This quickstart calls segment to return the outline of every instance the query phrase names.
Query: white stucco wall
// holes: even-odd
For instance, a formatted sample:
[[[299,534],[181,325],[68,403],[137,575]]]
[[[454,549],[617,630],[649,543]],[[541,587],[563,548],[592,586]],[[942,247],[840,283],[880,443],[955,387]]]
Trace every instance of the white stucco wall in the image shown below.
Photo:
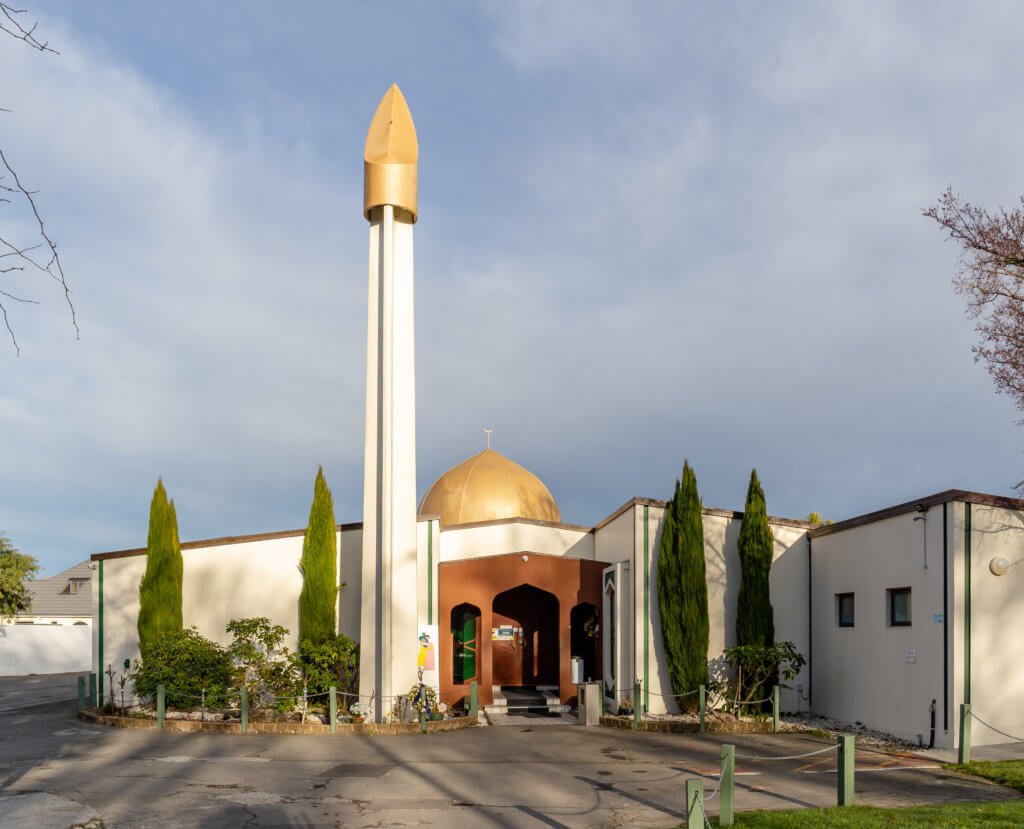
[[[943,630],[943,513],[941,504],[930,508],[925,522],[913,520],[920,515],[915,511],[812,538],[813,663],[812,710],[849,722],[860,722],[910,740],[929,739],[929,706],[934,698],[938,707],[936,745],[952,746],[952,731],[943,730],[943,685],[944,659]],[[887,588],[911,587],[911,626],[891,627],[888,622]],[[855,619],[853,627],[838,627],[836,594],[854,592]],[[925,531],[928,545],[928,568],[924,567]]]
[[[0,629],[0,676],[22,676],[30,674],[81,672],[90,670],[91,625],[27,624],[1,624]]]
[[[741,521],[725,510],[706,509],[703,515],[709,622],[708,660],[713,663],[720,659],[725,648],[735,643],[736,608],[740,581],[740,568],[737,545]],[[775,543],[770,581],[776,641],[793,641],[798,651],[808,658],[807,568],[808,564],[806,528],[770,522]],[[651,662],[648,675],[652,691],[649,702],[651,714],[678,711],[665,666],[657,593],[657,553],[664,510],[651,506],[650,512],[651,527],[649,531],[652,561],[649,589]],[[806,667],[780,691],[780,704],[784,711],[806,710],[808,704],[800,696],[798,685],[806,692],[810,668]],[[638,509],[638,549],[642,549],[642,508]],[[638,631],[642,630],[642,605],[637,616]],[[642,671],[642,636],[638,644],[641,654],[637,667]],[[643,603],[642,591],[638,591],[638,602]]]
[[[594,537],[588,530],[546,525],[515,520],[507,522],[469,526],[441,527],[439,560],[444,562],[527,551],[550,555],[561,555],[590,560],[594,559]]]
[[[614,519],[599,528],[595,529],[593,533],[594,543],[594,558],[600,561],[612,563],[631,561],[635,551],[634,546],[636,539],[635,535],[636,507],[630,506]]]
[[[1024,512],[972,503],[971,508],[970,561],[970,701],[975,715],[999,731],[1024,738]],[[957,713],[964,698],[964,619],[961,615],[953,641],[957,667],[955,687]],[[1011,742],[1006,737],[974,720],[972,728],[972,744],[977,745]],[[962,609],[966,582],[965,565],[961,554],[954,570],[955,589]],[[958,504],[955,536],[960,553],[965,549],[963,530],[964,504]],[[997,576],[990,571],[990,562],[1001,556],[1011,565],[1003,575]]]
[[[339,591],[338,623],[340,632],[358,641],[360,632],[362,556],[362,527],[349,528],[340,531],[340,549],[339,584],[342,585]]]
[[[303,584],[299,566],[304,534],[298,533],[279,537],[183,548],[183,626],[196,627],[202,635],[225,646],[231,639],[224,628],[231,619],[264,616],[289,629],[290,635],[285,645],[294,650],[298,643],[298,599]],[[92,671],[105,670],[109,664],[119,671],[125,659],[133,660],[139,657],[137,627],[139,604],[139,586],[146,569],[145,553],[97,561],[97,577],[93,579]],[[357,528],[337,532],[341,544],[339,582],[348,582],[339,595],[339,630],[353,637],[359,636],[361,567],[361,530]],[[102,615],[100,611],[100,584],[102,583]],[[101,653],[99,637],[103,636]]]

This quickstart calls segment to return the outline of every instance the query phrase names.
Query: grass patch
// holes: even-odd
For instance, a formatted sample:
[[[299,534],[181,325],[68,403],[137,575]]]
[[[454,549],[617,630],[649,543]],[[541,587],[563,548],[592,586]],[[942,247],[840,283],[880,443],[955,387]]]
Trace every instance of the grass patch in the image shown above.
[[[1024,760],[1008,760],[1006,761],[978,761],[965,764],[946,764],[944,768],[967,774],[978,776],[1015,789],[1020,792],[1024,793]]]
[[[1015,799],[999,801],[963,803],[899,808],[883,808],[860,806],[837,808],[776,811],[758,811],[736,814],[735,827],[757,827],[761,829],[817,829],[821,827],[848,827],[852,829],[872,829],[876,827],[1001,827],[1007,828],[1024,826],[1024,802]],[[712,826],[718,826],[717,818],[712,818]]]

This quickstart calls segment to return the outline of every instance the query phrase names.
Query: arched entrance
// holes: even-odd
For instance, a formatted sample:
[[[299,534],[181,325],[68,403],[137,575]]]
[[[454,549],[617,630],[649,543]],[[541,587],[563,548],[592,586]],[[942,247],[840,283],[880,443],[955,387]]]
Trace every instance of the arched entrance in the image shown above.
[[[475,605],[464,603],[452,609],[451,615],[452,653],[452,677],[454,685],[464,685],[479,679],[479,656],[480,610]]]
[[[598,674],[598,648],[600,641],[600,620],[598,608],[589,602],[584,602],[577,605],[572,609],[570,617],[571,635],[571,655],[583,659],[583,673],[582,677],[584,681],[592,681],[602,679]]]
[[[492,682],[496,686],[559,687],[559,602],[555,595],[527,583],[498,594],[494,597],[492,609]]]

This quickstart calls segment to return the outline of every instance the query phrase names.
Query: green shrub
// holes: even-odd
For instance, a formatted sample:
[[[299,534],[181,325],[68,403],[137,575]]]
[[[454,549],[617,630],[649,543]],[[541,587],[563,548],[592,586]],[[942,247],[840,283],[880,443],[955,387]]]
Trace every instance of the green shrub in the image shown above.
[[[167,708],[184,709],[198,708],[205,688],[207,708],[226,708],[232,676],[232,662],[227,650],[205,638],[193,629],[165,632],[156,638],[141,661],[136,661],[130,674],[136,696],[156,698],[157,684],[164,684]]]
[[[325,693],[333,685],[344,695],[358,694],[359,674],[359,644],[345,635],[336,635],[316,645],[308,640],[302,643],[300,650],[300,660],[309,694]],[[339,702],[344,710],[353,697],[342,696]]]
[[[660,540],[657,570],[657,586],[662,638],[670,682],[681,711],[696,710],[699,701],[693,690],[708,683],[708,662],[709,624],[702,511],[695,474],[688,461],[684,461],[682,480],[677,479],[674,494],[666,510]]]
[[[279,711],[291,710],[301,690],[299,666],[294,655],[282,644],[289,632],[285,627],[272,624],[266,616],[232,620],[226,626],[226,631],[234,636],[232,643],[227,650],[235,669],[235,684],[239,688],[244,684],[248,691],[250,704],[255,708],[273,708]]]
[[[182,595],[183,567],[174,502],[168,500],[162,480],[158,479],[151,503],[147,548],[146,571],[139,587],[140,603],[137,625],[141,655],[145,658],[151,645],[165,632],[182,630]]]
[[[756,695],[769,692],[772,681],[779,679],[786,681],[792,680],[806,663],[805,657],[797,651],[794,642],[787,641],[768,645],[738,645],[724,649],[723,660],[736,671],[735,677],[716,690],[723,691],[727,702],[749,702],[764,698]]]
[[[337,576],[337,538],[332,496],[325,480],[321,466],[316,476],[312,503],[300,561],[300,569],[303,575],[303,585],[299,600],[299,641],[323,642],[336,634],[336,614],[338,593]]]

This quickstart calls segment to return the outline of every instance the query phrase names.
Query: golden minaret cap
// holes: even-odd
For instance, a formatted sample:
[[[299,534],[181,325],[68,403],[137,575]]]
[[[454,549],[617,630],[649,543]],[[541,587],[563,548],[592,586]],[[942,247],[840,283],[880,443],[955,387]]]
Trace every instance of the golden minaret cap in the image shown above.
[[[369,219],[372,208],[391,204],[410,213],[412,222],[417,220],[418,160],[418,142],[412,117],[405,99],[397,85],[392,85],[383,98],[370,124],[364,149],[364,216]]]

